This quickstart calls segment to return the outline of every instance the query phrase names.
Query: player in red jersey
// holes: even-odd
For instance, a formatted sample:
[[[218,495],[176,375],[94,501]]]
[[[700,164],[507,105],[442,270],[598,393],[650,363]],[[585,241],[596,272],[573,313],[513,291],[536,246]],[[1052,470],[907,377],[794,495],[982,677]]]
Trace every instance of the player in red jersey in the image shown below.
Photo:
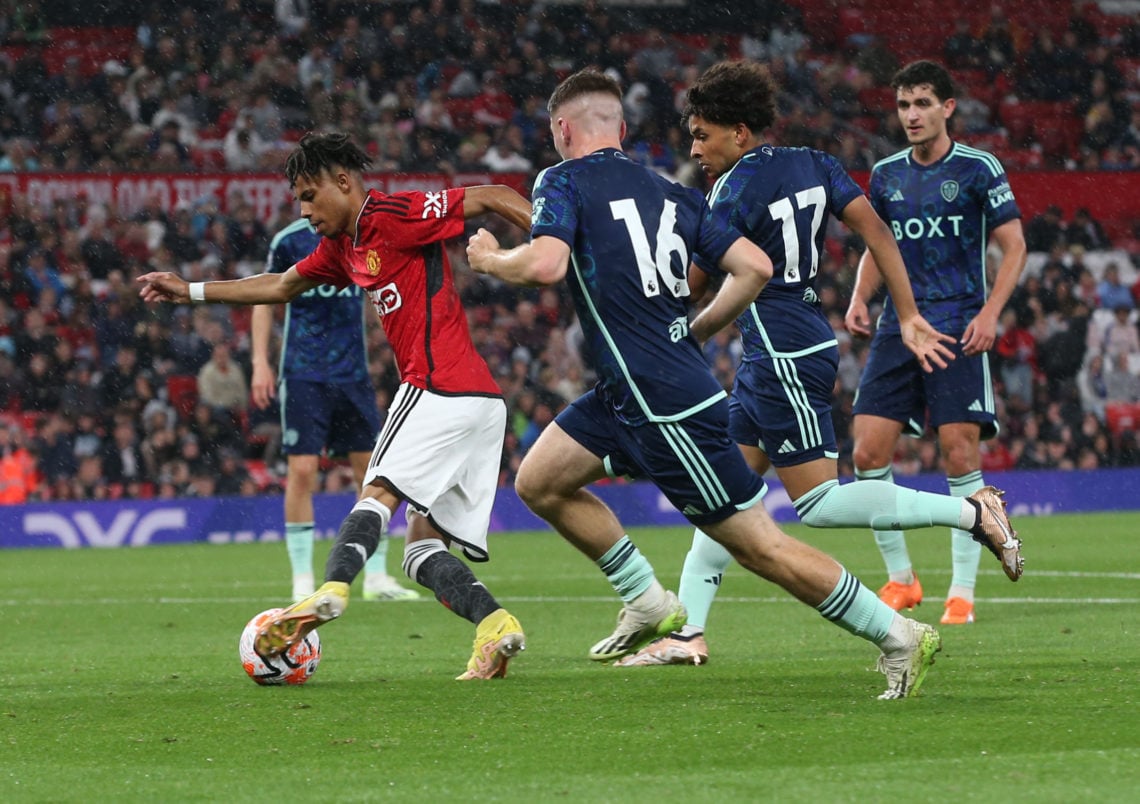
[[[343,522],[326,564],[325,583],[312,595],[284,610],[264,626],[255,642],[258,651],[268,656],[278,655],[322,623],[340,616],[348,604],[349,587],[387,528],[393,510],[407,501],[409,525],[403,567],[410,578],[433,591],[443,605],[477,625],[473,655],[460,679],[503,677],[509,659],[526,646],[520,622],[501,607],[462,561],[448,551],[456,543],[472,561],[487,561],[486,539],[506,425],[506,408],[497,383],[471,341],[465,313],[455,289],[443,241],[464,233],[464,219],[493,211],[523,229],[530,229],[530,204],[510,187],[492,185],[427,192],[383,193],[363,187],[363,174],[371,159],[343,133],[307,134],[289,156],[285,171],[303,215],[323,238],[315,251],[283,273],[266,273],[238,280],[190,283],[171,273],[151,273],[139,277],[142,298],[148,302],[256,304],[283,303],[318,285],[360,286],[379,314],[401,371],[401,382],[375,446],[358,502]]]

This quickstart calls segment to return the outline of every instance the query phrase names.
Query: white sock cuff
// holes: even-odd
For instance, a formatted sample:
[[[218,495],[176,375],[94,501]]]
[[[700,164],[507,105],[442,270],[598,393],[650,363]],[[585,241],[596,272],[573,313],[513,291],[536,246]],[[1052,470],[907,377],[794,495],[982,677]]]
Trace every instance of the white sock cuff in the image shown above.
[[[441,539],[424,539],[405,543],[404,557],[402,566],[403,570],[410,580],[418,583],[417,577],[420,567],[430,556],[440,552],[448,552],[447,546]]]
[[[385,505],[375,498],[369,497],[364,497],[357,501],[352,510],[353,512],[358,511],[365,511],[377,514],[381,517],[383,522],[382,537],[387,534],[388,526],[393,512]]]
[[[889,463],[887,466],[875,469],[870,469],[862,470],[857,467],[854,471],[854,475],[857,480],[867,480],[865,479],[880,480],[892,483],[894,482],[893,473],[893,466]]]

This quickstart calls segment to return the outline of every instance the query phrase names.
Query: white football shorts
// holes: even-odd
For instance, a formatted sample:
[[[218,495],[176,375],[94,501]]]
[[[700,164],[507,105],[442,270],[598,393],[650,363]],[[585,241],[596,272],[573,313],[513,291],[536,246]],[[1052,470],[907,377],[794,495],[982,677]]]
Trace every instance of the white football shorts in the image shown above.
[[[366,486],[380,478],[408,503],[409,508],[427,517],[434,526],[461,547],[472,561],[487,561],[487,532],[497,487],[506,426],[506,405],[502,398],[483,396],[444,396],[404,383],[397,390],[374,448],[364,482]]]

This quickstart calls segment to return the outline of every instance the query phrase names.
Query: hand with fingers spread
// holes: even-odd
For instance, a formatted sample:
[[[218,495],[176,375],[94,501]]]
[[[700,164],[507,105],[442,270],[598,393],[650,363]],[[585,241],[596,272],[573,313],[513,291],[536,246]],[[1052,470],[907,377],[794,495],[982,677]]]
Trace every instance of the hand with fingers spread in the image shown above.
[[[920,315],[917,314],[906,320],[900,322],[900,334],[903,343],[915,356],[923,370],[928,373],[933,372],[935,368],[946,368],[949,362],[955,359],[954,352],[946,345],[954,342],[953,336],[942,333],[936,329]]]

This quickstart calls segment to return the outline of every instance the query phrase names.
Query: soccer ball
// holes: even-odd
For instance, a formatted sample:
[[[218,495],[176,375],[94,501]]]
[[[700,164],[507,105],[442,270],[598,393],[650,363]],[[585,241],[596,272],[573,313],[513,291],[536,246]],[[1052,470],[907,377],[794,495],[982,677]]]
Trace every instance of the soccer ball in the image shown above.
[[[274,608],[259,613],[249,621],[242,632],[239,644],[239,652],[243,667],[248,676],[259,685],[304,684],[315,672],[321,660],[321,648],[320,639],[316,631],[311,632],[302,640],[277,657],[270,658],[260,655],[254,647],[256,637],[263,624],[283,609]]]

